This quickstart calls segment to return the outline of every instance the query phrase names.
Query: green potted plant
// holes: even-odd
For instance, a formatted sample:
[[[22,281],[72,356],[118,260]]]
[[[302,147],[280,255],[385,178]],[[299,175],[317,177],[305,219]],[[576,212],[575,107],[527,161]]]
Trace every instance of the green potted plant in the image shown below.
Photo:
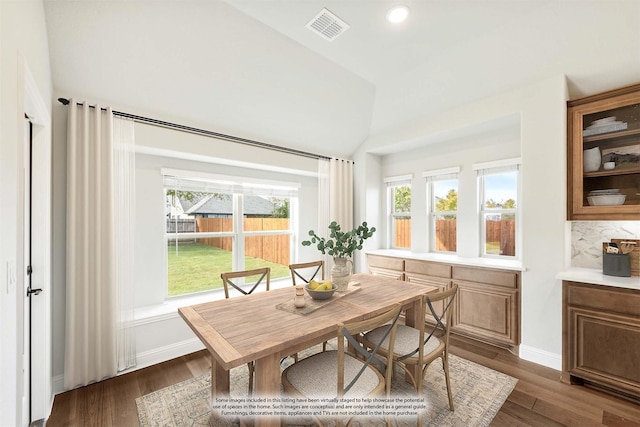
[[[336,286],[338,291],[342,291],[346,290],[351,274],[352,258],[354,251],[362,249],[364,240],[372,236],[377,229],[374,227],[369,228],[366,221],[350,231],[342,231],[340,225],[334,220],[328,227],[330,231],[329,238],[319,237],[314,230],[309,230],[310,239],[300,242],[304,246],[309,246],[315,244],[317,248],[323,255],[327,254],[333,257],[334,264],[331,269],[331,280]],[[347,262],[351,263],[351,267],[347,265]]]

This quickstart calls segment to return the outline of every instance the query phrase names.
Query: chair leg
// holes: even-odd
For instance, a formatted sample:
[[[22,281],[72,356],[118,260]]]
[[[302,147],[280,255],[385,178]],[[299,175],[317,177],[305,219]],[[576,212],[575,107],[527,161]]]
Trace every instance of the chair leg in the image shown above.
[[[254,363],[252,362],[250,362],[246,365],[248,365],[249,373],[249,380],[248,391],[249,395],[252,395],[253,391],[254,368]]]
[[[443,366],[445,374],[446,385],[447,389],[448,397],[450,408],[451,411],[454,411],[454,408],[452,396],[450,383],[449,372],[448,357],[444,354],[442,358],[443,362]]]

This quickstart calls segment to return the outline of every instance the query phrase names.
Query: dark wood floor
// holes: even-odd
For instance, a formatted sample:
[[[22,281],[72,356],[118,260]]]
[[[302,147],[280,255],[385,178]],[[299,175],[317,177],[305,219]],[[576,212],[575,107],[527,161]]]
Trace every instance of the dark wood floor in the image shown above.
[[[640,405],[582,386],[562,384],[559,380],[560,372],[522,360],[508,352],[488,345],[452,336],[451,353],[520,379],[518,384],[493,421],[492,426],[584,426],[640,427]],[[135,398],[187,379],[207,373],[211,367],[206,351],[201,351],[92,385],[57,395],[46,427],[73,426],[110,426],[125,427],[138,425]]]

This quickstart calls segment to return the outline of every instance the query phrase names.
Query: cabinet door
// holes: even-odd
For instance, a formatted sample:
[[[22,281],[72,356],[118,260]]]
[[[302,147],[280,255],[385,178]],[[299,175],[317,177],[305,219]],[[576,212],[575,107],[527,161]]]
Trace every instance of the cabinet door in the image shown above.
[[[640,318],[613,314],[607,312],[569,306],[568,311],[569,343],[568,366],[569,374],[613,389],[632,394],[635,398],[640,398]]]
[[[595,219],[621,219],[636,220],[640,218],[640,108],[640,84],[629,87],[568,102],[568,220]]]
[[[492,342],[505,345],[513,351],[519,343],[518,293],[517,289],[513,289],[481,283],[461,281],[457,280],[458,290],[453,318],[453,331]]]

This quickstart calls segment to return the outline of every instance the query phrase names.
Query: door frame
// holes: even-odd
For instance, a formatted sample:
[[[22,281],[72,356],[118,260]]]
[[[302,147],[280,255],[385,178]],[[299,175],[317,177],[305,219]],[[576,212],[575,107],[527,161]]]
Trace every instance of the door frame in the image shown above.
[[[32,281],[33,287],[44,289],[41,294],[32,298],[31,305],[31,330],[36,332],[31,341],[31,388],[30,421],[48,418],[53,403],[52,382],[52,243],[52,132],[51,115],[43,98],[24,57],[18,53],[18,111],[25,113],[19,117],[19,140],[21,145],[25,144],[24,115],[31,121],[31,143],[33,147],[34,169],[32,206],[34,213],[34,233],[32,237],[34,253]],[[28,227],[27,218],[28,213],[24,211],[25,189],[23,181],[18,189],[22,203],[18,206],[19,224],[17,248],[19,275],[16,289],[20,292],[17,299],[18,313],[23,313],[26,295],[26,260],[24,255],[28,244],[25,240],[24,227]],[[22,373],[24,368],[23,363],[29,363],[29,358],[23,361],[21,347],[18,351],[16,372],[18,376],[16,396],[22,396],[24,380]],[[30,339],[28,326],[18,316],[17,343]],[[18,412],[17,422],[22,423],[25,418],[22,408],[22,402],[17,402]],[[29,160],[22,158],[22,164]],[[24,146],[20,153],[25,153]],[[26,153],[30,152],[27,146]]]

